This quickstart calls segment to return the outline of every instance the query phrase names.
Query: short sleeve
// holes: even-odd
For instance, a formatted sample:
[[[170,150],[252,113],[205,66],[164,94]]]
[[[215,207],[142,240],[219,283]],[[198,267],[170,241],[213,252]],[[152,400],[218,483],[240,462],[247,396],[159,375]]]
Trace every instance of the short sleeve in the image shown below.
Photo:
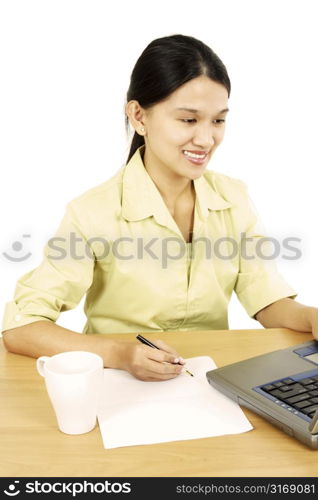
[[[242,183],[244,185],[246,205],[245,204],[246,226],[246,231],[241,233],[240,244],[240,255],[239,272],[234,289],[240,302],[250,317],[254,319],[257,312],[274,302],[287,297],[294,298],[298,295],[293,288],[288,284],[278,270],[275,260],[281,243],[266,235],[266,230],[248,193],[246,185]]]
[[[92,283],[94,268],[94,256],[82,230],[78,219],[71,203],[68,203],[65,214],[53,238],[48,241],[44,249],[43,260],[39,266],[22,276],[17,282],[13,299],[5,305],[2,327],[2,331],[20,326],[26,325],[41,320],[56,322],[61,312],[75,308]]]

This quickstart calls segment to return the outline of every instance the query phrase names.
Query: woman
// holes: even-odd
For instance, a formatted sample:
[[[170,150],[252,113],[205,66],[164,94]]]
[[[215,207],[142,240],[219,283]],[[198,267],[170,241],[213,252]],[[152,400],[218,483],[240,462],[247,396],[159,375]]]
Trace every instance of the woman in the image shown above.
[[[259,223],[243,182],[206,169],[212,155],[223,139],[230,92],[230,81],[225,67],[216,54],[202,42],[190,36],[174,35],[153,40],[136,61],[127,95],[126,120],[135,130],[127,162],[111,179],[71,201],[55,237],[47,244],[43,261],[39,267],[23,276],[17,283],[14,300],[7,304],[3,323],[4,343],[9,351],[35,357],[71,350],[89,350],[102,356],[106,367],[125,369],[141,380],[163,380],[175,377],[181,372],[184,361],[172,348],[160,341],[156,350],[136,342],[116,341],[107,338],[107,333],[218,329],[228,328],[227,307],[233,289],[250,316],[258,320],[265,327],[285,327],[307,332],[317,330],[318,309],[300,304],[293,300],[296,294],[278,273],[272,261],[256,255],[256,245],[262,236]],[[54,324],[61,312],[74,308],[86,292],[85,310],[87,321],[82,335]],[[249,243],[249,256],[243,256],[242,241]]]

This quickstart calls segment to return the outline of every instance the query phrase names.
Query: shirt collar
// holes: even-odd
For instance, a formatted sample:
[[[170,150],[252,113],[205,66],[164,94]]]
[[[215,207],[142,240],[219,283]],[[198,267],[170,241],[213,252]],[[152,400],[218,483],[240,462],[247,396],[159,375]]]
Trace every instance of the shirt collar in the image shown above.
[[[142,145],[136,151],[124,168],[122,194],[122,215],[126,220],[135,221],[143,219],[153,215],[160,224],[166,225],[168,221],[169,212],[160,193],[144,166],[141,154],[142,154],[146,145]],[[221,197],[207,180],[203,174],[202,176],[194,181],[194,185],[196,193],[196,202],[198,203],[201,217],[206,218],[210,210],[222,210],[230,207],[233,205]]]

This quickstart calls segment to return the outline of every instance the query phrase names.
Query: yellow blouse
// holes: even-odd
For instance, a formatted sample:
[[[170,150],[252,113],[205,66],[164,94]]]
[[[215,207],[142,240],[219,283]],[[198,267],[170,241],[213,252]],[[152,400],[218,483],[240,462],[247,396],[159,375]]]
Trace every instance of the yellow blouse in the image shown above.
[[[21,277],[17,283],[13,300],[6,304],[2,330],[10,329],[40,320],[57,321],[61,312],[75,308],[86,293],[84,310],[87,318],[83,333],[109,333],[184,330],[228,329],[228,304],[233,290],[251,318],[262,308],[284,297],[296,297],[296,293],[280,275],[273,260],[263,258],[256,253],[256,244],[265,234],[248,194],[246,185],[242,181],[208,169],[202,176],[194,181],[196,196],[192,245],[187,244],[154,183],[144,167],[142,155],[145,146],[141,146],[126,165],[107,181],[74,199],[67,205],[65,214],[55,235],[45,246],[43,260],[39,266]],[[244,235],[248,240],[243,256],[242,243]],[[262,247],[264,256],[267,242]]]

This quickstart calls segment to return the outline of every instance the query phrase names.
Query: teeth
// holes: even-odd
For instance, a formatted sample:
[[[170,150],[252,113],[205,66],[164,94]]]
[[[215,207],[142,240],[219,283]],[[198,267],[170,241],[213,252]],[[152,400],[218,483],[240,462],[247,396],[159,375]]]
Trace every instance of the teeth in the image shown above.
[[[198,155],[200,154],[191,153],[185,150],[184,153],[185,154],[190,157],[194,158],[203,159],[206,155],[207,154]]]

